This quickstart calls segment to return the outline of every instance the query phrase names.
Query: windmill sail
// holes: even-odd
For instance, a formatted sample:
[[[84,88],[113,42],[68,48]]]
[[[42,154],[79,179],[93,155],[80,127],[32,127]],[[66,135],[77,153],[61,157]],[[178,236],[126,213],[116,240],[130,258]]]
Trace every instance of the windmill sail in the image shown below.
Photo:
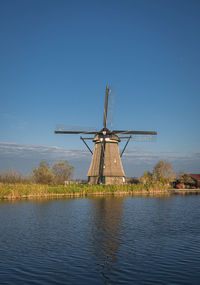
[[[90,152],[92,153],[92,159],[88,173],[88,182],[91,184],[97,184],[101,183],[108,184],[123,184],[125,181],[125,175],[122,164],[118,145],[121,139],[127,139],[126,144],[121,154],[121,157],[124,152],[132,136],[126,137],[119,137],[118,135],[122,135],[127,134],[135,136],[154,136],[158,133],[154,131],[140,131],[118,130],[110,130],[107,128],[108,122],[108,112],[109,98],[111,90],[107,85],[106,89],[104,110],[103,119],[103,128],[98,131],[94,129],[85,129],[81,128],[77,129],[73,129],[62,127],[58,127],[55,131],[56,134],[85,134],[94,135],[93,141],[95,144],[93,151],[93,153],[85,141],[92,138],[81,138]]]
[[[104,128],[106,128],[107,122],[107,118],[108,104],[108,99],[110,91],[110,89],[107,85],[106,89],[105,102],[104,111],[103,124]]]

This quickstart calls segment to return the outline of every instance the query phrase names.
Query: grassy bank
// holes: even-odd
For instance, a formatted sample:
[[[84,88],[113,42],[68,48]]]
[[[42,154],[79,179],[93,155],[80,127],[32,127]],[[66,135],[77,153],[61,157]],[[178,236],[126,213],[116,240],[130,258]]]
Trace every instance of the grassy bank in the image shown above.
[[[115,185],[93,185],[81,184],[65,185],[67,186],[61,185],[57,186],[51,185],[27,184],[0,184],[0,199],[11,199],[34,198],[63,197],[67,196],[84,197],[90,195],[119,195],[142,194],[165,193],[167,193],[167,189],[158,185],[154,185],[150,187],[146,187],[140,184]]]

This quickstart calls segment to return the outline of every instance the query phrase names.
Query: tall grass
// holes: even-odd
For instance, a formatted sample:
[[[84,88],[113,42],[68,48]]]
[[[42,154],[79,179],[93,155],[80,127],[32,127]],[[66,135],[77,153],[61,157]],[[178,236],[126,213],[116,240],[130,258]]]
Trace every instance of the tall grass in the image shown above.
[[[0,199],[12,199],[45,197],[64,196],[76,196],[101,195],[116,195],[137,194],[141,193],[143,194],[163,192],[166,192],[166,187],[157,184],[150,187],[146,187],[140,184],[111,185],[99,185],[79,184],[65,185],[67,186],[61,185],[58,186],[52,185],[28,184],[0,184]]]

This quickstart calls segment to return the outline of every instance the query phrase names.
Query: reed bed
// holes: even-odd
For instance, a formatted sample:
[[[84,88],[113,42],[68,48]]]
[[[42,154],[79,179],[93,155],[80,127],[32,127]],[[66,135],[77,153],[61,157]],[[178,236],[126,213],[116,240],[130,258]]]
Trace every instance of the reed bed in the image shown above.
[[[157,185],[152,186],[147,188],[140,184],[113,185],[99,185],[79,184],[65,185],[67,186],[61,185],[51,185],[29,184],[0,184],[0,199],[7,199],[40,198],[63,197],[67,196],[71,197],[83,197],[91,195],[123,195],[138,194],[161,193],[167,193],[167,189],[164,187],[160,187]]]

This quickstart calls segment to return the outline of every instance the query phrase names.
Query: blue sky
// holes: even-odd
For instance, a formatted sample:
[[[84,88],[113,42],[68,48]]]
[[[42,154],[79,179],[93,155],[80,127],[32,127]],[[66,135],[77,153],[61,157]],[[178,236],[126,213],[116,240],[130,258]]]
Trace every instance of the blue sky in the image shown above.
[[[100,0],[86,1],[48,0],[1,0],[0,5],[0,99],[0,169],[13,168],[27,172],[42,158],[51,161],[64,158],[70,161],[76,168],[75,176],[82,177],[86,174],[91,158],[78,136],[55,135],[54,130],[57,124],[102,128],[105,88],[107,84],[114,87],[115,96],[113,128],[133,130],[156,130],[158,134],[156,142],[130,142],[123,160],[125,170],[128,176],[140,176],[145,169],[151,171],[158,159],[165,159],[171,162],[177,171],[184,171],[200,173],[200,134],[199,130],[200,80],[200,1],[196,0]]]

